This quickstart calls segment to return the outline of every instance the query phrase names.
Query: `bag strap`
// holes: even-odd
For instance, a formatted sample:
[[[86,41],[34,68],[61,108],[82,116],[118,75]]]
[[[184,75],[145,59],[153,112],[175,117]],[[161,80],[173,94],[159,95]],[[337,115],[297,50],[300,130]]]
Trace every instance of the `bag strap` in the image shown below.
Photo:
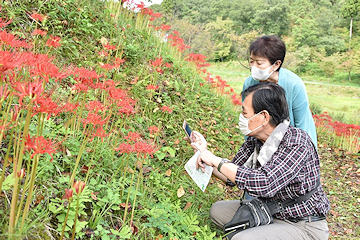
[[[284,200],[286,201],[276,201],[266,202],[269,207],[271,214],[273,215],[277,213],[282,212],[286,207],[291,206],[297,203],[299,203],[306,202],[315,192],[320,184],[320,178],[318,178],[315,188],[305,194],[298,197],[299,198]]]

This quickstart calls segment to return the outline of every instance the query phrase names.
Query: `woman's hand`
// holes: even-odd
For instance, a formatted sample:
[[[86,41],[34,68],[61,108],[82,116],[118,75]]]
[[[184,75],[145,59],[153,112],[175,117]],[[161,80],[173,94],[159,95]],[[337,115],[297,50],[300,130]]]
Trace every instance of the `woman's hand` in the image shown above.
[[[200,152],[202,153],[198,156],[196,164],[196,169],[198,169],[200,167],[203,172],[205,172],[205,167],[204,163],[212,167],[218,164],[221,160],[222,159],[218,157],[214,155],[214,154],[207,150],[206,150],[202,152]]]
[[[200,133],[196,131],[192,131],[190,138],[191,140],[191,146],[196,150],[200,150],[198,151],[202,152],[207,150],[207,142],[203,135]]]

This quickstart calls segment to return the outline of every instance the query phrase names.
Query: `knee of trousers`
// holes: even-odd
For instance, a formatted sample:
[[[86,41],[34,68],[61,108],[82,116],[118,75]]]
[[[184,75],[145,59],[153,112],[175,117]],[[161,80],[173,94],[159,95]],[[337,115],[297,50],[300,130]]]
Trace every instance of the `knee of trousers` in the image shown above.
[[[221,227],[225,224],[221,221],[221,213],[223,208],[220,206],[222,205],[217,202],[211,206],[209,213],[210,219],[217,225]]]

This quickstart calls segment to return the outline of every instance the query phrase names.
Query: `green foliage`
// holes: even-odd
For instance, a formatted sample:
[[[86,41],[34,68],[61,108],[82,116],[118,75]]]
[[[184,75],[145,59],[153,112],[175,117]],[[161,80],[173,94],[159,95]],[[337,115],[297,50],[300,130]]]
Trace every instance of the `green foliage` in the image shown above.
[[[176,238],[183,239],[214,239],[216,234],[215,232],[211,232],[207,225],[199,227],[199,222],[196,215],[189,214],[185,214],[180,207],[180,201],[172,203],[167,200],[161,200],[160,202],[150,206],[150,209],[145,209],[144,213],[147,217],[147,223],[144,224],[144,226],[151,228],[159,229],[164,235],[165,239],[172,239]]]

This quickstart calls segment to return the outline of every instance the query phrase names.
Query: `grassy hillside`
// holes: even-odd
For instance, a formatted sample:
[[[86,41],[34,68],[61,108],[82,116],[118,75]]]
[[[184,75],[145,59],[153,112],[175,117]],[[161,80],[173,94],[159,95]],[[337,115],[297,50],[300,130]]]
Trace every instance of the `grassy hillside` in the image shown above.
[[[148,19],[158,15],[144,11],[137,14],[122,8],[119,4],[99,1],[4,1],[1,7],[1,45],[0,69],[2,98],[1,163],[0,227],[2,238],[26,238],[57,239],[62,236],[67,237],[105,239],[130,238],[135,239],[207,239],[215,237],[215,231],[209,227],[208,211],[212,202],[223,197],[223,185],[212,182],[204,194],[185,173],[184,165],[194,152],[184,138],[182,123],[185,118],[192,128],[201,132],[207,137],[211,150],[231,158],[243,139],[236,128],[238,114],[227,96],[223,96],[214,86],[205,82],[195,65],[196,60],[188,62],[178,49],[182,44],[173,46],[163,41],[166,30],[155,30],[162,25]]]

